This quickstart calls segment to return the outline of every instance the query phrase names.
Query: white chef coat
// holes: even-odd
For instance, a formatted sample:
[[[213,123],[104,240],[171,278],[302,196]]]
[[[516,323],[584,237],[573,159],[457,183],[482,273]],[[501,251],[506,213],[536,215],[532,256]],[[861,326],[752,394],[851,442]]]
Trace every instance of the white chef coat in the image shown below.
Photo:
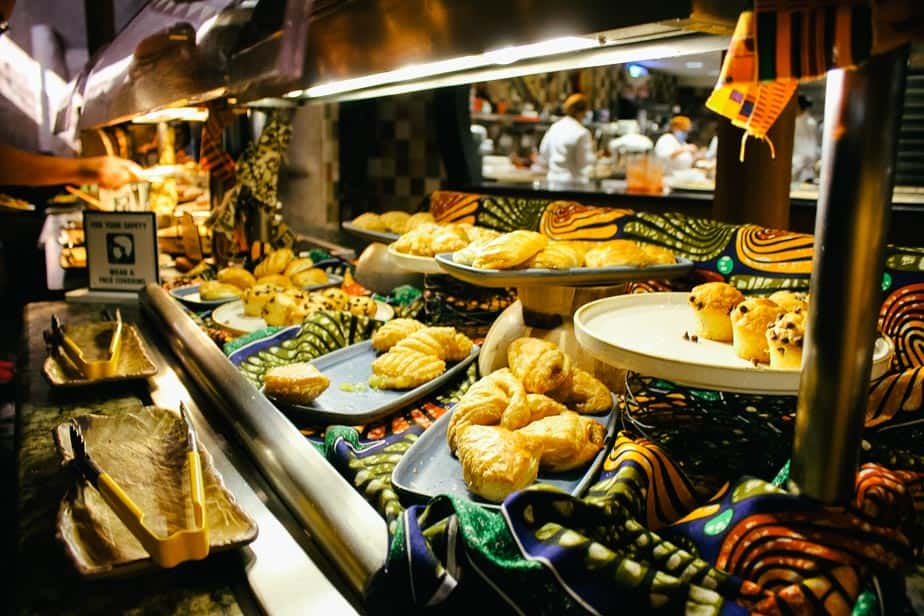
[[[566,116],[552,125],[545,134],[539,147],[539,158],[543,167],[547,169],[547,179],[551,182],[587,182],[595,160],[592,144],[591,132],[572,116]]]
[[[797,116],[795,122],[792,164],[792,181],[796,182],[809,181],[815,177],[815,164],[820,156],[820,147],[818,141],[817,121],[807,112]]]
[[[672,158],[673,153],[679,150],[684,150],[685,145],[676,138],[671,131],[660,136],[655,145],[655,158],[664,165],[665,174],[669,174],[678,170],[690,169],[693,165],[693,155],[690,151],[685,151]]]

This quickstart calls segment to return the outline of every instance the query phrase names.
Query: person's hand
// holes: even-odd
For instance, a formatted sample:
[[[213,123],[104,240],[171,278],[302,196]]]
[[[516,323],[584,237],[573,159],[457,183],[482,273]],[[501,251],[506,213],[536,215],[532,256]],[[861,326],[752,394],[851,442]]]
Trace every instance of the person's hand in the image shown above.
[[[142,170],[140,166],[129,160],[111,156],[85,158],[85,167],[87,171],[87,182],[98,184],[101,188],[116,189],[128,183],[141,179]]]

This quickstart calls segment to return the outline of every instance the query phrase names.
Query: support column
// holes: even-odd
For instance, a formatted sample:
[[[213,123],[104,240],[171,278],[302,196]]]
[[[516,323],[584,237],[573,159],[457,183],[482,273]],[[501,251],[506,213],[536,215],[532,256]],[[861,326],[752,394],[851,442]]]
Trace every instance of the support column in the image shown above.
[[[790,483],[790,488],[825,503],[843,503],[852,497],[868,392],[872,354],[881,299],[880,282],[882,275],[900,114],[903,98],[907,49],[871,58],[860,69],[831,71],[827,79],[821,179],[815,230],[815,247],[809,315],[799,396]]]

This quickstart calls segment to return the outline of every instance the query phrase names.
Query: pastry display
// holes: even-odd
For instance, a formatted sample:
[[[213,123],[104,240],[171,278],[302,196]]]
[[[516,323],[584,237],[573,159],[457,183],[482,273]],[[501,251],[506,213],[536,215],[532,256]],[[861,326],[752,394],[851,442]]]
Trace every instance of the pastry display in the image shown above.
[[[388,350],[400,341],[415,332],[425,328],[424,324],[414,319],[402,318],[398,318],[387,322],[374,333],[372,337],[372,346],[377,351],[383,352]]]
[[[444,373],[446,366],[444,361],[433,355],[429,355],[412,349],[398,349],[394,348],[375,359],[372,364],[372,375],[369,379],[369,385],[376,388],[401,390],[412,389],[429,381]]]
[[[698,328],[696,334],[701,337],[721,342],[731,342],[733,336],[730,315],[731,310],[745,299],[743,294],[730,284],[719,282],[711,282],[696,286],[692,290],[688,300],[695,314]]]
[[[527,392],[541,394],[560,386],[570,375],[571,368],[570,359],[552,342],[530,337],[522,337],[511,342],[507,351],[508,365],[512,373],[521,380]]]
[[[466,247],[456,251],[453,254],[453,261],[465,265],[472,265],[472,264],[482,248],[494,238],[487,237],[480,239],[471,241]]]
[[[347,309],[351,297],[345,292],[338,288],[329,288],[317,292],[320,297],[329,302],[332,310],[343,310]]]
[[[274,367],[268,370],[264,376],[264,391],[267,396],[296,404],[302,404],[310,402],[322,394],[328,387],[330,383],[329,379],[321,373],[311,363],[303,362]]]
[[[402,253],[419,256],[432,256],[435,254],[432,247],[432,238],[433,234],[437,228],[437,225],[430,223],[423,223],[413,228],[397,239],[393,245],[395,250]]]
[[[547,417],[557,415],[568,410],[565,405],[543,394],[528,393],[527,396],[527,404],[530,414],[530,422]]]
[[[419,225],[432,224],[436,222],[433,216],[430,212],[419,212],[410,216],[406,223],[407,232],[416,229]]]
[[[732,311],[730,316],[733,330],[733,346],[736,354],[743,359],[763,363],[770,363],[769,349],[766,334],[769,326],[779,317],[786,312],[774,302],[766,298],[749,298],[737,305]]]
[[[538,474],[540,457],[536,455],[536,448],[529,438],[518,432],[495,426],[474,425],[467,428],[461,435],[456,452],[463,472],[463,478],[469,490],[487,500],[494,502],[500,502],[511,493],[526,487],[535,481]]]
[[[524,264],[530,259],[545,248],[549,240],[545,235],[536,232],[523,230],[517,230],[512,232],[501,235],[487,243],[479,252],[472,264],[475,268],[488,269],[511,269]]]
[[[244,291],[242,297],[244,301],[244,313],[249,316],[261,316],[263,306],[276,294],[283,291],[283,287],[270,284],[257,284]]]
[[[658,265],[669,265],[677,262],[676,255],[670,250],[664,247],[653,244],[647,244],[643,243],[639,244],[643,251],[648,255],[651,264]]]
[[[540,467],[552,471],[566,471],[582,466],[590,461],[604,445],[606,431],[603,425],[594,420],[571,411],[566,410],[560,414],[548,416],[534,421],[517,431],[521,435],[526,436],[533,448],[538,450]]]
[[[399,211],[389,211],[380,215],[380,220],[388,232],[399,234],[405,234],[408,230],[408,224],[411,217],[407,212]]]
[[[463,248],[469,244],[469,239],[468,234],[462,225],[454,224],[437,226],[430,238],[430,248],[431,256],[437,254],[447,252],[453,252]]]
[[[797,312],[793,311],[781,315],[770,324],[765,334],[769,352],[769,361],[771,368],[787,370],[797,370],[801,368],[803,345],[805,334],[806,316],[803,311]]]
[[[268,284],[285,288],[293,286],[291,279],[286,275],[276,273],[278,274],[270,274],[257,278],[257,284]]]
[[[352,222],[353,225],[359,228],[379,232],[386,232],[388,231],[387,227],[379,214],[370,212],[366,212],[355,218]]]
[[[284,292],[273,295],[264,305],[261,311],[261,316],[269,326],[283,326],[289,324],[289,311],[299,303],[295,297]]]
[[[467,236],[469,242],[485,243],[502,235],[499,231],[466,223],[460,223],[459,226],[463,229]]]
[[[218,271],[217,276],[217,281],[233,285],[243,290],[251,287],[256,284],[256,279],[252,273],[245,269],[240,267],[227,267]]]
[[[781,290],[775,292],[769,296],[769,299],[777,304],[787,312],[806,312],[808,308],[807,293],[796,292],[788,290]]]
[[[644,267],[653,263],[651,258],[637,243],[627,240],[610,240],[601,243],[587,251],[584,258],[585,266],[591,268],[599,268],[615,266],[625,266]]]
[[[510,429],[515,429],[527,424],[531,418],[526,391],[520,381],[506,368],[494,372],[474,383],[456,404],[449,422],[447,437],[451,452],[456,452],[458,438],[470,425],[501,425]]]
[[[457,331],[452,327],[426,327],[409,335],[401,340],[392,347],[393,350],[406,349],[411,349],[449,361],[460,361],[471,353],[473,346],[473,341],[464,334]]]
[[[199,294],[202,299],[207,301],[234,298],[241,297],[242,291],[238,286],[217,281],[206,281],[201,284],[199,290]]]

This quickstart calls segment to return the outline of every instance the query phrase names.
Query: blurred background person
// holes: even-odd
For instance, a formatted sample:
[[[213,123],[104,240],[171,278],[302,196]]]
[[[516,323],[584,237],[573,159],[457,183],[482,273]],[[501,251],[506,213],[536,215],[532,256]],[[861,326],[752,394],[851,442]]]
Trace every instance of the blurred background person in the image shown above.
[[[589,182],[595,159],[592,135],[582,122],[589,109],[589,101],[585,95],[578,93],[568,97],[563,104],[564,117],[552,125],[545,134],[540,144],[538,162],[540,168],[547,170],[547,178],[550,184],[583,184]]]
[[[820,158],[820,148],[818,126],[817,122],[810,113],[812,101],[801,93],[798,97],[799,112],[795,120],[792,165],[792,182],[812,182],[816,177],[816,165]]]
[[[667,133],[659,137],[655,145],[655,158],[664,166],[665,174],[669,174],[674,171],[692,168],[694,160],[694,154],[697,149],[695,145],[686,143],[687,138],[692,125],[690,118],[683,115],[677,115],[670,119]]]

